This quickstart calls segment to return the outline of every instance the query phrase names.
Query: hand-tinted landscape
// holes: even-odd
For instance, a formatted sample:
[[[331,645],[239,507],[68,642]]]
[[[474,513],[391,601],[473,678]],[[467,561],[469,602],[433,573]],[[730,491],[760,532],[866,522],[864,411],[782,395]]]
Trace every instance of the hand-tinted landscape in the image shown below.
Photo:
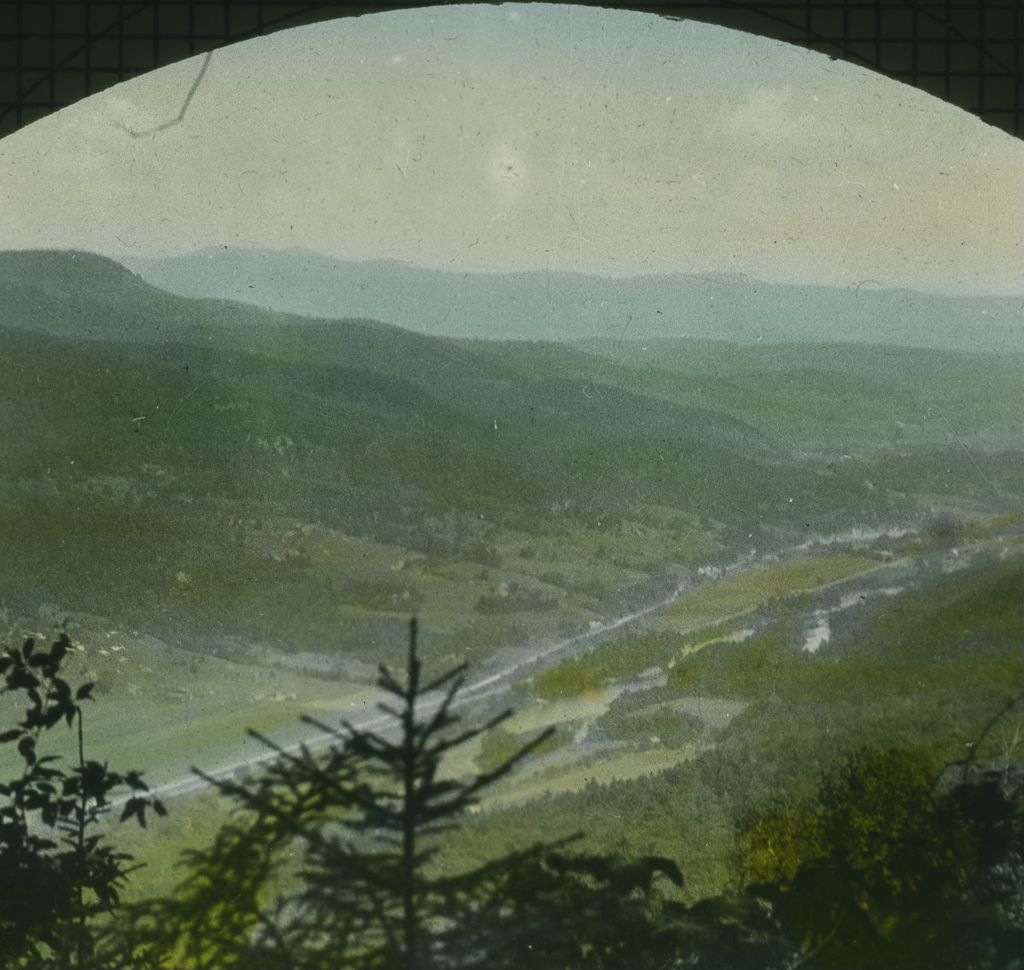
[[[5,638],[0,705],[0,963],[17,967],[726,967],[773,968],[1019,967],[1024,928],[1024,481],[1022,297],[1003,280],[944,289],[925,279],[840,281],[792,273],[764,282],[753,265],[602,272],[590,265],[439,265],[368,252],[361,260],[285,246],[269,232],[257,245],[150,247],[114,258],[59,232],[43,247],[29,226],[0,253],[0,618]],[[928,238],[922,264],[947,258]],[[433,13],[451,31],[464,13]]]

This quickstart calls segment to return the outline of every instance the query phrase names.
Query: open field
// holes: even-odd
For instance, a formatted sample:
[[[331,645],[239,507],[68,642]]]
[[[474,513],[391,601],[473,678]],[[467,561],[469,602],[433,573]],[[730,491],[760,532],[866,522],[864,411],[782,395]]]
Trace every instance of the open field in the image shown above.
[[[694,861],[694,893],[713,891],[728,874],[729,819],[739,806],[767,797],[767,777],[792,780],[810,776],[836,743],[844,750],[899,723],[899,738],[926,737],[934,726],[937,743],[948,744],[985,714],[1024,672],[1018,650],[1023,627],[1018,604],[1013,613],[1012,589],[1021,589],[1020,560],[1011,533],[958,547],[973,591],[942,607],[951,578],[942,571],[951,552],[928,547],[913,563],[914,589],[894,597],[860,597],[832,642],[815,655],[800,652],[799,624],[780,642],[772,600],[764,600],[761,580],[737,584],[702,628],[671,634],[677,649],[664,657],[660,677],[652,672],[642,651],[631,675],[621,671],[615,682],[557,699],[530,698],[546,674],[542,671],[514,691],[515,716],[504,724],[497,748],[510,750],[549,725],[556,729],[554,741],[493,792],[473,816],[472,836],[453,853],[453,865],[517,842],[515,831],[558,837],[582,826],[588,844],[603,845],[613,818],[632,803],[630,829],[615,836],[637,849],[680,853]],[[132,835],[129,843],[151,867],[142,885],[165,889],[177,851],[212,832],[223,810],[215,796],[205,793],[172,801],[172,818],[145,839]],[[827,557],[797,560],[793,570],[777,573],[799,581],[799,617],[850,599],[846,590],[867,588],[864,572],[879,560],[836,550],[830,569]],[[994,632],[988,655],[956,657],[970,627],[949,618],[968,609]],[[955,667],[945,676],[924,683],[912,657],[947,650]],[[751,598],[746,618],[757,631],[740,637],[723,634],[722,620],[735,613],[741,588]],[[445,767],[453,776],[480,769],[486,755],[477,743]],[[649,635],[633,628],[579,658],[596,657]],[[712,802],[722,821],[697,835],[697,819],[686,814]],[[728,657],[740,665],[704,663],[683,679],[677,674],[679,659]],[[905,658],[878,651],[883,630],[893,630]],[[685,792],[684,802],[666,815],[655,805],[670,790]],[[311,698],[314,713],[330,722],[338,711]],[[770,753],[770,759],[746,781],[750,758]],[[910,687],[918,692],[913,718],[902,695]],[[797,729],[803,731],[793,757],[786,753]],[[272,736],[286,741],[289,732],[270,730]],[[830,705],[827,718],[819,713],[822,701]],[[913,540],[899,540],[902,556]],[[677,828],[666,827],[667,817],[678,818]],[[790,697],[785,716],[777,704]],[[995,741],[1010,745],[1012,732]]]
[[[811,556],[770,564],[736,575],[727,575],[692,593],[681,597],[664,615],[665,626],[687,631],[739,618],[771,601],[822,588],[834,583],[887,566],[886,562],[864,554],[840,553]]]
[[[696,748],[652,748],[641,752],[630,751],[563,767],[557,771],[537,777],[528,776],[517,780],[515,786],[490,796],[482,803],[481,811],[496,810],[544,796],[581,792],[589,785],[602,785],[619,782],[626,782],[644,776],[658,773],[697,756]]]
[[[0,627],[10,640],[67,629],[78,648],[65,662],[70,681],[94,681],[96,704],[85,709],[88,753],[177,790],[191,768],[235,767],[263,751],[246,727],[289,745],[310,736],[303,712],[330,723],[373,716],[377,664],[403,665],[408,617],[419,615],[423,661],[431,673],[465,662],[489,687],[461,712],[483,720],[510,703],[517,714],[444,767],[454,777],[488,769],[548,726],[555,734],[485,800],[440,860],[454,867],[486,861],[507,847],[581,832],[581,846],[679,859],[693,900],[730,885],[736,825],[783,789],[795,798],[810,792],[822,772],[857,746],[907,741],[952,759],[1021,682],[1021,505],[1024,483],[1017,360],[951,350],[806,344],[749,347],[683,339],[652,345],[512,343],[430,337],[371,321],[320,321],[160,293],[107,260],[29,253],[38,273],[14,273],[0,257],[0,338]],[[129,889],[133,899],[170,888],[181,849],[207,844],[226,817],[222,799],[203,791],[170,799],[171,815],[144,833],[116,829],[118,842],[148,864]],[[991,736],[985,756],[1008,763],[1022,757],[1019,719]],[[71,732],[54,732],[55,751],[73,755]],[[17,715],[0,696],[0,721]],[[10,750],[0,750],[0,769],[13,767]]]
[[[851,582],[809,591],[788,624],[779,624],[771,607],[764,607],[756,632],[736,642],[717,635],[683,661],[667,661],[662,678],[638,671],[635,689],[621,692],[598,717],[591,717],[579,757],[593,770],[589,774],[553,753],[527,780],[533,801],[523,803],[511,783],[501,811],[479,813],[472,824],[477,835],[457,853],[466,863],[481,852],[522,844],[518,831],[555,838],[581,831],[586,846],[616,845],[634,852],[664,852],[681,860],[695,898],[727,885],[734,823],[781,792],[796,798],[829,765],[863,745],[922,744],[944,759],[957,758],[1009,696],[1024,688],[1023,562],[1011,534],[993,541],[961,545],[956,556],[926,553],[913,563],[907,590],[894,595],[846,596],[845,590],[866,590],[863,576],[851,576]],[[979,758],[999,764],[1023,757],[1020,710],[988,737]],[[833,610],[832,640],[814,654],[804,651],[800,616],[812,617],[822,609]],[[632,762],[628,782],[601,782],[602,745],[611,766]],[[658,735],[676,729],[679,739],[668,744]],[[688,757],[676,746],[691,737]],[[949,561],[963,563],[955,572],[947,572]],[[615,749],[624,743],[632,745],[627,754]]]

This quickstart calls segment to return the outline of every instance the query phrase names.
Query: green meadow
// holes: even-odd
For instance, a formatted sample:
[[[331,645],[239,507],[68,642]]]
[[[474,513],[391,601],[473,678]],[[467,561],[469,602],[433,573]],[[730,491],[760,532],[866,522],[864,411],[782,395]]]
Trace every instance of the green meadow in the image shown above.
[[[266,754],[250,727],[287,746],[310,737],[303,713],[331,724],[374,716],[378,664],[403,664],[407,619],[419,616],[423,662],[434,673],[460,663],[497,686],[463,708],[466,719],[487,719],[509,704],[516,713],[444,766],[454,780],[493,768],[546,728],[552,735],[482,799],[437,864],[458,871],[540,838],[578,837],[582,848],[677,860],[690,903],[735,886],[737,831],[778,797],[809,798],[821,776],[860,748],[912,744],[953,762],[982,736],[984,764],[1018,764],[1024,755],[1020,710],[984,734],[993,712],[1024,687],[1022,597],[1024,466],[1020,355],[855,344],[741,344],[705,340],[489,341],[428,336],[370,320],[325,321],[159,291],[110,261],[80,253],[0,253],[0,624],[9,642],[67,629],[76,649],[64,661],[69,679],[96,684],[85,727],[94,758],[143,769],[153,786],[171,785],[167,816],[143,832],[116,828],[118,843],[144,863],[127,890],[131,900],[168,891],[182,850],[207,845],[228,816],[223,800],[210,790],[173,794],[194,766],[212,771]],[[57,730],[53,752],[72,760],[76,737]],[[0,721],[17,716],[10,697],[0,696]],[[0,769],[15,770],[18,756],[3,748]]]

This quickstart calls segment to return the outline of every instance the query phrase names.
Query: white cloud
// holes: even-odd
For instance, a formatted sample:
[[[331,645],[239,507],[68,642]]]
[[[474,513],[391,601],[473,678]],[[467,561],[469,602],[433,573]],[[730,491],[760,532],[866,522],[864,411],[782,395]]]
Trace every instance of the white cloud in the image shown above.
[[[723,129],[738,135],[751,137],[764,141],[803,141],[811,120],[809,115],[796,111],[794,93],[791,86],[772,87],[767,85],[760,85],[746,95],[741,104],[724,115]]]

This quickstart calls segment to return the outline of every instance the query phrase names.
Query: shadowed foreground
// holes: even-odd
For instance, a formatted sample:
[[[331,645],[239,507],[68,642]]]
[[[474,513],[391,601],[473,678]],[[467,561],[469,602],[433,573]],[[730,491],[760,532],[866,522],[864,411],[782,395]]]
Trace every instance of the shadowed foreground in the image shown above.
[[[324,750],[279,751],[268,767],[236,780],[209,780],[233,806],[230,818],[207,847],[185,854],[183,879],[167,897],[126,905],[120,900],[134,863],[98,825],[118,790],[127,790],[120,816],[146,824],[147,808],[164,814],[137,772],[116,773],[86,757],[82,703],[90,698],[90,684],[73,690],[59,675],[71,642],[63,634],[47,652],[29,641],[0,658],[7,693],[26,699],[25,715],[0,740],[17,746],[21,776],[0,788],[0,962],[4,967],[379,968],[713,968],[988,968],[1024,967],[1024,777],[1018,768],[986,769],[969,759],[944,768],[923,748],[864,749],[830,771],[807,801],[788,801],[744,819],[737,834],[734,885],[726,894],[688,903],[679,861],[661,856],[632,857],[579,851],[574,839],[542,841],[471,867],[450,867],[445,851],[460,840],[460,822],[483,794],[550,739],[545,730],[477,773],[456,778],[443,770],[453,752],[498,730],[511,710],[468,727],[452,712],[466,667],[425,677],[412,621],[404,676],[381,665],[378,684],[392,699],[379,707],[391,722],[377,733],[345,723],[338,729],[309,720],[336,739]],[[69,771],[36,750],[62,721],[78,730],[80,758]],[[986,734],[1020,704],[1019,694],[991,717]]]

